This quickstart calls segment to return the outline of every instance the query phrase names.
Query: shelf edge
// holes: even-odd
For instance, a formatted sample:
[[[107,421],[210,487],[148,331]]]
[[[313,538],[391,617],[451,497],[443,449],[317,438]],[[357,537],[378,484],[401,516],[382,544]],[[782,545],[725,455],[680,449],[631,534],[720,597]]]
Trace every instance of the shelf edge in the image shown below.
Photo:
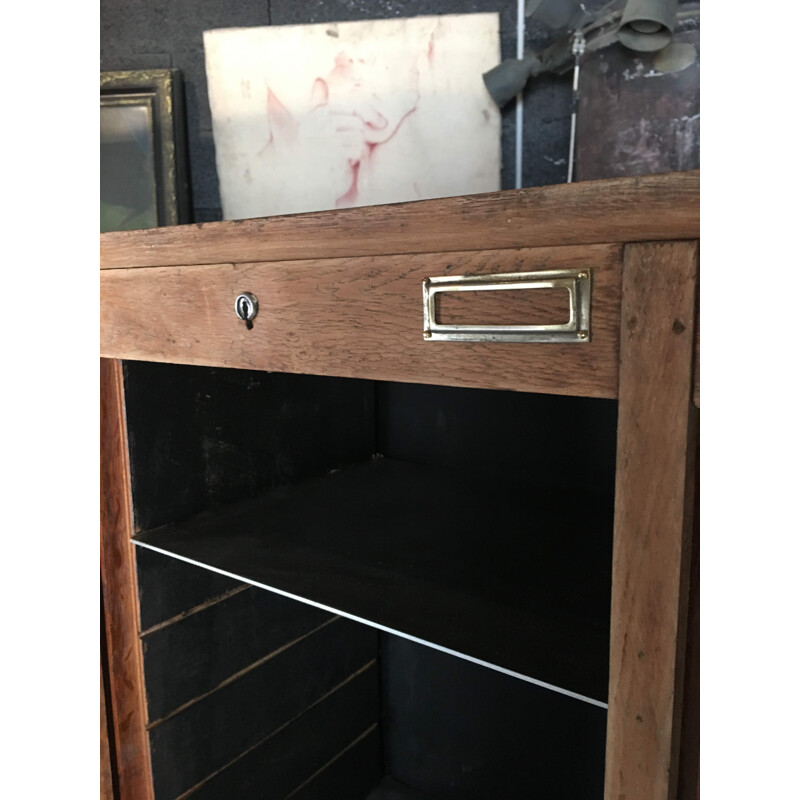
[[[460,658],[520,680],[603,709],[608,711],[608,704],[604,702],[553,684],[513,671],[492,663],[380,624],[350,613],[256,581],[248,578],[178,554],[134,538],[130,540],[136,545],[237,580],[248,584],[315,607],[396,636],[430,647],[446,654]]]

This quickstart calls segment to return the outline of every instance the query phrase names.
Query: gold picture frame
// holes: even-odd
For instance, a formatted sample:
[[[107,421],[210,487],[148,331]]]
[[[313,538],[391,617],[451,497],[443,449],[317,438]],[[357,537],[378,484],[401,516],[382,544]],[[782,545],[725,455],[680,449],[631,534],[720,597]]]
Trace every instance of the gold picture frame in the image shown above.
[[[182,77],[179,71],[166,69],[100,72],[100,90],[101,232],[112,230],[129,230],[188,222],[189,210],[188,175],[186,165]]]

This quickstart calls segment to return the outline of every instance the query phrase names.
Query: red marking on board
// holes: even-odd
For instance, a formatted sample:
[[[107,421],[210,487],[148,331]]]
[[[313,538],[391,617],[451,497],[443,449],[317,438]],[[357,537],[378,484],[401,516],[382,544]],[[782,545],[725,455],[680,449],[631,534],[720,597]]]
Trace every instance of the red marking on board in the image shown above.
[[[312,110],[328,105],[329,95],[329,89],[328,84],[322,77],[317,77],[312,87],[311,98]]]
[[[372,120],[365,120],[360,114],[356,114],[362,121],[367,128],[374,131],[384,130],[388,125],[388,121],[384,115],[379,112],[375,111],[375,115]]]
[[[270,132],[268,145],[273,142],[275,132],[277,132],[283,137],[287,139],[293,139],[296,135],[298,125],[293,116],[268,86],[267,99],[267,112]]]
[[[417,110],[417,103],[401,117],[397,124],[390,134],[380,141],[366,143],[373,149],[378,146],[385,144],[392,140],[398,132],[404,121],[413,113]]]
[[[334,201],[337,208],[356,205],[359,197],[359,180],[364,175],[362,168],[369,169],[377,148],[393,139],[409,116],[417,109],[420,97],[417,90],[413,105],[395,124],[378,108],[386,110],[382,105],[382,99],[376,95],[367,96],[363,94],[360,68],[344,49],[334,57],[334,67],[325,79],[317,77],[312,88],[312,110],[328,104],[332,95],[332,114],[354,117],[360,121],[363,143],[359,157],[346,159],[350,177],[349,188]],[[349,103],[341,104],[335,99],[341,94],[340,89],[347,91],[357,90]],[[412,85],[419,82],[419,64],[415,60],[410,67],[416,74],[411,76]],[[430,36],[427,53],[428,59],[432,60],[435,53],[434,35]],[[336,133],[354,132],[353,128],[345,123],[333,128]],[[358,59],[358,64],[365,64],[364,59]]]
[[[351,170],[351,184],[348,190],[336,200],[336,207],[351,207],[357,202],[358,196],[358,178],[361,161],[348,159],[348,163]]]
[[[351,171],[351,184],[347,191],[336,200],[336,207],[351,207],[357,202],[358,196],[358,183],[359,173],[362,161],[370,161],[378,147],[387,143],[396,135],[403,123],[413,112],[417,110],[417,104],[403,115],[393,130],[386,138],[379,142],[365,142],[365,153],[362,159],[354,160],[348,160],[348,165]]]
[[[353,63],[354,63],[352,58],[348,57],[346,53],[342,51],[335,56],[334,62],[335,66],[330,75],[331,78],[348,78],[351,76]]]

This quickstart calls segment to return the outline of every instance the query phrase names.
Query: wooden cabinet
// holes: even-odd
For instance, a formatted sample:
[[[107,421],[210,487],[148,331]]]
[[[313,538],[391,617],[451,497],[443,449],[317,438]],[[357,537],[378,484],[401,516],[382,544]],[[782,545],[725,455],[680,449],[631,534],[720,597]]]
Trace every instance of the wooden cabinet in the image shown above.
[[[125,797],[540,797],[673,798],[697,791],[695,702],[684,702],[687,628],[696,587],[691,583],[695,494],[699,390],[696,366],[699,173],[679,173],[359,209],[108,234],[101,236],[101,338],[103,401],[103,578],[120,789]],[[234,299],[245,291],[258,298],[258,313],[249,327],[234,312]],[[423,306],[423,287],[456,287]]]

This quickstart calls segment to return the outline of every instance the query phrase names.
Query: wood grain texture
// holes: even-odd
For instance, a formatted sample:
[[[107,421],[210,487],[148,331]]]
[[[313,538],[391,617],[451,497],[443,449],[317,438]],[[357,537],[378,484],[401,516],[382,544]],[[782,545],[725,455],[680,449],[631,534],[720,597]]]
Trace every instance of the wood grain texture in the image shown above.
[[[153,795],[148,738],[146,730],[146,713],[141,650],[139,638],[136,575],[133,546],[130,542],[132,520],[121,366],[118,361],[100,359],[101,477],[100,541],[101,583],[109,656],[109,687],[111,699],[120,800],[149,800]]]
[[[698,313],[696,320],[695,334],[694,355],[693,390],[693,402],[699,409],[700,405],[700,318]]]
[[[213,263],[298,260],[375,255],[656,240],[691,239],[699,237],[699,171],[585,182],[397,204],[238,221],[230,221],[170,227],[131,232],[110,232],[100,236],[100,260],[102,269]]]
[[[101,276],[101,350],[104,355],[130,359],[346,377],[602,397],[616,397],[618,381],[618,332],[621,247],[617,245],[584,246],[248,264],[236,264],[105,271]],[[593,272],[591,342],[573,344],[441,342],[423,340],[422,283],[424,277],[528,271],[561,268],[589,268]],[[257,295],[260,311],[250,332],[232,310],[235,297],[244,290]]]
[[[106,624],[102,590],[102,584],[100,590],[100,790],[101,800],[119,800],[118,795],[116,769],[116,758],[113,719],[111,713],[111,703],[108,690],[109,660],[108,644],[106,637]]]
[[[611,645],[605,791],[605,800],[673,800],[676,796],[682,701],[685,634],[695,477],[696,411],[691,405],[692,361],[698,250],[696,242],[632,244],[626,247],[624,260],[620,355],[620,383],[611,622]]]
[[[435,321],[440,324],[496,324],[500,319],[507,324],[517,325],[566,324],[570,317],[570,295],[566,289],[552,289],[522,290],[516,289],[499,291],[452,292],[435,295]]]
[[[699,800],[700,796],[700,532],[699,441],[695,469],[695,499],[690,580],[689,589],[684,681],[682,726],[681,731],[680,756],[678,766],[679,773],[677,797],[681,800]]]
[[[103,674],[101,669],[100,704],[100,800],[115,800],[113,786],[112,768],[109,738],[109,721],[105,699],[105,690]]]

